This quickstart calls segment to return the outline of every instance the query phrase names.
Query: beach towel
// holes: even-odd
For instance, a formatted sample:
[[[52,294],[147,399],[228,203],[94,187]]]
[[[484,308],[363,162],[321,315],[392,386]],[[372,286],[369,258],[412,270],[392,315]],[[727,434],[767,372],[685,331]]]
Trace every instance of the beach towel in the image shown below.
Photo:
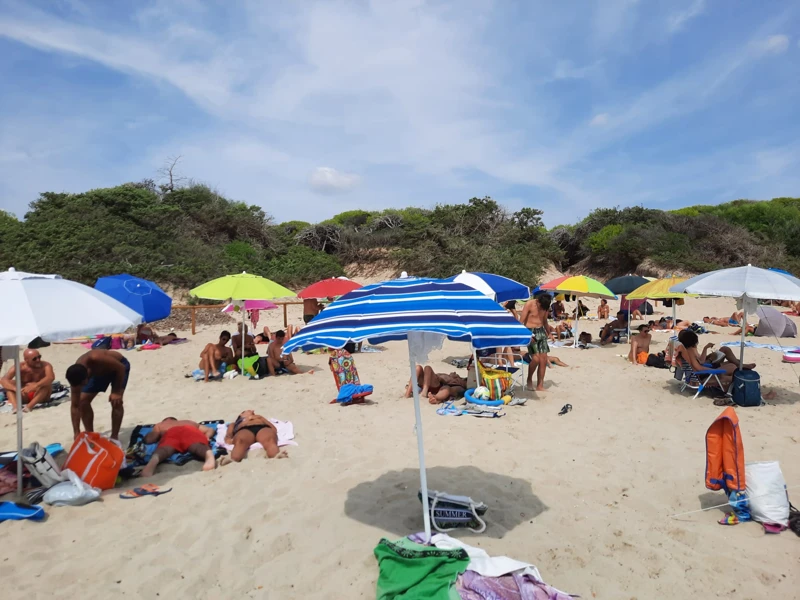
[[[368,384],[364,385],[356,385],[347,383],[341,386],[339,393],[336,399],[336,402],[341,403],[349,403],[355,400],[361,399],[373,393],[373,386]]]
[[[706,459],[705,482],[707,488],[714,491],[723,490],[728,494],[733,491],[746,491],[746,481],[744,453],[742,438],[739,426],[738,416],[734,408],[728,407],[717,417],[707,431],[706,436]]]
[[[138,425],[133,429],[128,447],[126,451],[126,457],[128,464],[127,472],[131,471],[133,467],[143,466],[147,464],[152,456],[159,443],[147,444],[144,443],[144,438],[153,428],[155,424],[146,424],[144,425]],[[180,466],[182,466],[193,460],[197,459],[191,454],[187,452],[174,454],[165,461]],[[217,444],[216,439],[212,437],[210,441],[210,447],[215,457],[218,457],[227,454],[227,450]],[[211,427],[215,427],[220,424],[224,424],[224,420],[212,420],[208,421],[201,421],[198,423]]]
[[[36,505],[35,506],[11,502],[0,502],[0,522],[7,520],[21,520],[28,519],[38,521],[43,520],[46,516],[43,507]]]
[[[783,347],[776,344],[768,344],[746,341],[744,345],[747,347],[767,349],[783,353],[788,352],[800,352],[800,346],[787,346]],[[740,347],[741,345],[739,341],[734,342],[724,342],[719,345],[722,347]]]
[[[374,550],[374,554],[378,562],[379,570],[376,600],[415,599],[438,600],[461,600],[454,584],[458,575],[464,572],[469,562],[467,552],[460,548],[445,550],[419,544],[405,538],[393,542],[383,537]]]
[[[334,356],[329,357],[329,366],[333,375],[337,389],[339,392],[336,399],[330,403],[337,403],[347,404],[355,401],[362,400],[373,392],[373,386],[369,385],[362,385],[355,364],[355,362],[350,353],[343,349],[337,349]],[[346,388],[343,395],[342,390],[346,386],[352,386]],[[349,400],[343,399],[349,396]]]
[[[275,419],[268,419],[277,427],[278,441],[277,445],[280,447],[290,445],[295,446],[299,445],[294,441],[294,430],[292,422],[288,421],[283,421]],[[233,445],[225,444],[225,437],[227,430],[229,424],[219,423],[217,426],[217,433],[215,439],[217,445],[229,451],[233,450]],[[262,448],[261,444],[256,442],[250,446],[250,450]]]

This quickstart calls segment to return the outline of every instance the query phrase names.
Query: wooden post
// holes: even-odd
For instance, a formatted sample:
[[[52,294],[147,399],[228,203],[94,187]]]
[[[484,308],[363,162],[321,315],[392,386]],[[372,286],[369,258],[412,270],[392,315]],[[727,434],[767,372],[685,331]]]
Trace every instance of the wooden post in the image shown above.
[[[191,327],[192,335],[196,335],[196,308],[193,306],[191,309]]]
[[[284,328],[288,328],[288,320],[287,303],[283,303],[283,310],[284,324]]]

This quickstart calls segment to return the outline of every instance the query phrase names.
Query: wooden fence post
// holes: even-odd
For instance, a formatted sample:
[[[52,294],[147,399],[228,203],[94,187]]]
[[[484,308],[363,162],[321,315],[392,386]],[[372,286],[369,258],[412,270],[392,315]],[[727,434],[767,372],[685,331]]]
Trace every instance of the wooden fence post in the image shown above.
[[[284,328],[284,329],[288,327],[288,320],[287,303],[284,302],[283,305]]]
[[[195,307],[191,307],[191,327],[192,335],[196,335],[196,311]]]

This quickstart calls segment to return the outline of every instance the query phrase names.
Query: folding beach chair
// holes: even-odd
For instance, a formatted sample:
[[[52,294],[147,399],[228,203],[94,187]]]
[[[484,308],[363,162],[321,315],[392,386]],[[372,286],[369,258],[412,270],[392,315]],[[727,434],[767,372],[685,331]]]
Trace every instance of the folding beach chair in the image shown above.
[[[725,375],[726,371],[722,369],[713,369],[712,365],[704,363],[703,367],[707,367],[700,371],[694,371],[689,364],[679,358],[677,362],[675,373],[675,379],[681,382],[681,393],[687,388],[697,390],[694,399],[696,399],[707,385],[710,381],[715,381],[720,390],[724,389],[718,375]]]
[[[350,353],[343,349],[331,350],[331,356],[329,359],[329,365],[337,387],[337,391],[347,384],[357,386],[361,386],[360,379],[353,359]],[[371,388],[369,391],[353,394],[351,403],[361,403],[368,396],[372,393]],[[338,399],[333,399],[330,404],[336,404]]]

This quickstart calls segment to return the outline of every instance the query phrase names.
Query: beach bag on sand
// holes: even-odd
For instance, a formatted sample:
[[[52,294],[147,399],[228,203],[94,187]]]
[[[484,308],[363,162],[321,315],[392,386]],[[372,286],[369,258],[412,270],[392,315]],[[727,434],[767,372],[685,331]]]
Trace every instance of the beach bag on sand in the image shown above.
[[[91,486],[104,490],[113,488],[124,461],[125,455],[121,447],[110,440],[95,432],[81,432],[74,442],[63,468],[71,470],[76,473],[79,478]]]
[[[48,504],[58,506],[80,506],[96,500],[100,497],[101,491],[89,485],[83,481],[71,470],[66,469],[62,472],[68,480],[57,484],[48,490],[44,495],[43,500]]]
[[[476,502],[469,497],[452,495],[447,493],[429,490],[428,495],[431,523],[436,530],[443,533],[459,528],[467,528],[476,533],[482,533],[486,528],[486,524],[482,517],[489,508],[483,502]],[[422,494],[420,490],[417,497],[422,501]]]
[[[42,487],[49,488],[63,481],[64,478],[55,460],[46,449],[41,446],[38,442],[35,442],[22,451],[22,458],[24,465],[28,470],[40,483]]]
[[[787,527],[789,523],[790,506],[783,474],[777,461],[761,461],[759,462],[749,462],[745,465],[747,481],[747,495],[751,514],[753,519],[761,523],[778,525],[783,528]]]
[[[733,407],[727,407],[715,420],[706,432],[706,462],[705,483],[707,488],[715,491],[724,489],[727,495],[734,491],[744,491],[746,487],[746,475],[743,444],[739,425],[738,416]]]
[[[650,353],[648,357],[646,362],[646,366],[664,369],[669,368],[664,357],[663,353],[655,354]]]

